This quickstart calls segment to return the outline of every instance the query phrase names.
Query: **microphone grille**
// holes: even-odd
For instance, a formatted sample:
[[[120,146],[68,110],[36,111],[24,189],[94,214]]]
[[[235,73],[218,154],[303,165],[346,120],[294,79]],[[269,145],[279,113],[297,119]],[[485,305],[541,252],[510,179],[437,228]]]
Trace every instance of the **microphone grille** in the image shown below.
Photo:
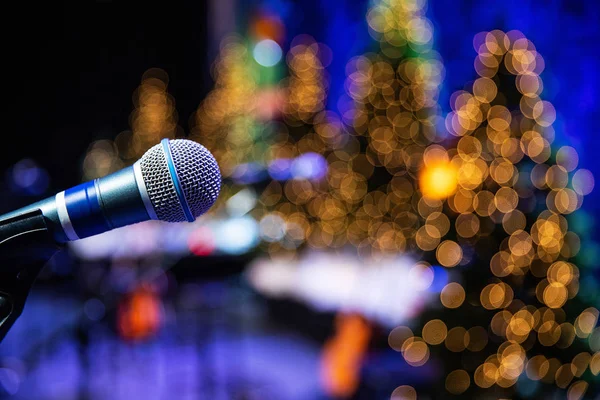
[[[194,218],[204,214],[215,202],[219,194],[221,182],[221,174],[217,163],[212,154],[203,146],[196,142],[184,139],[176,139],[168,142],[175,172],[184,198]],[[150,201],[159,220],[171,222],[179,222],[187,220],[184,210],[172,178],[164,148],[162,144],[157,144],[147,151],[139,161],[144,182]]]

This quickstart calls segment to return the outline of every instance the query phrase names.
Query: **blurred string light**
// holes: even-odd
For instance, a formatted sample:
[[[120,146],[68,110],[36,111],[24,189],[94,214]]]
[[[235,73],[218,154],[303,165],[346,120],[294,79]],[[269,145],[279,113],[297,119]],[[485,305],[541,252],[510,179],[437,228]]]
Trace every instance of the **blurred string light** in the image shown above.
[[[259,193],[259,202],[250,215],[259,221],[262,231],[283,232],[283,236],[268,237],[267,246],[273,253],[283,248],[295,249],[306,241],[306,232],[309,223],[304,205],[320,192],[327,194],[328,154],[344,147],[346,138],[341,135],[343,124],[334,114],[324,112],[327,89],[327,77],[324,67],[331,54],[327,48],[305,34],[293,39],[285,58],[290,76],[280,81],[272,80],[266,83],[261,80],[261,70],[251,58],[259,54],[250,52],[249,45],[239,37],[231,36],[223,41],[220,54],[214,66],[215,87],[204,100],[197,112],[197,124],[192,135],[209,147],[218,161],[225,178],[231,178],[231,183],[223,186],[217,210],[246,185],[271,179],[265,190]],[[281,231],[278,226],[264,228],[271,222],[286,219],[289,214],[293,218],[284,224],[285,229]],[[260,44],[275,50],[275,39],[266,39],[263,34]],[[275,110],[265,113],[265,108]],[[298,212],[294,216],[294,207]]]
[[[119,156],[118,150],[114,142],[110,140],[99,140],[92,143],[88,148],[83,163],[83,180],[90,180],[105,176],[122,168],[125,165]]]
[[[262,82],[260,65],[276,64],[281,54],[280,44],[270,39],[264,39],[256,44],[252,53],[249,49],[250,45],[238,36],[231,36],[223,40],[219,57],[212,68],[215,86],[202,103],[197,112],[197,125],[193,131],[193,138],[199,138],[212,151],[220,165],[223,176],[229,178],[240,164],[266,163],[276,158],[297,156],[301,154],[289,140],[289,124],[298,125],[323,109],[326,91],[322,65],[318,57],[321,48],[307,37],[295,38],[286,57],[291,77],[280,82],[273,80]],[[282,113],[288,125],[271,120]],[[259,62],[258,67],[253,61],[253,57]],[[273,141],[278,145],[272,146]]]
[[[167,90],[168,84],[168,75],[163,69],[153,68],[148,70],[143,74],[141,83],[134,93],[133,98],[135,108],[130,117],[131,131],[124,131],[117,136],[114,142],[120,157],[128,163],[134,162],[150,148],[164,138],[173,139],[183,134],[181,128],[177,125],[178,119],[174,100]]]
[[[293,40],[287,58],[290,74],[287,90],[288,94],[285,110],[286,114],[290,116],[286,120],[296,126],[298,122],[309,122],[316,113],[324,109],[326,99],[327,81],[321,57],[325,47],[316,43],[313,38],[307,35],[300,35]]]
[[[192,133],[192,138],[198,138],[213,154],[218,161],[223,177],[229,177],[237,165],[262,160],[266,149],[266,144],[260,144],[268,139],[263,133],[267,133],[270,127],[264,127],[265,132],[257,119],[257,108],[261,105],[257,96],[259,73],[256,64],[252,62],[252,55],[246,43],[239,36],[230,36],[222,41],[220,53],[212,68],[212,72],[215,83],[213,90],[204,99],[196,114],[196,126]]]

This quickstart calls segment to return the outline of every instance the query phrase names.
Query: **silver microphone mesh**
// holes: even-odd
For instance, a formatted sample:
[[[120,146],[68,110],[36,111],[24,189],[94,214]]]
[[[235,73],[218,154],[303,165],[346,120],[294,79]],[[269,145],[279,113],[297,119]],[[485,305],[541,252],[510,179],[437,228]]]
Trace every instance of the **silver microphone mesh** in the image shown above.
[[[183,139],[169,140],[173,161],[183,193],[192,214],[195,218],[203,214],[213,205],[217,198],[220,190],[221,180],[220,170],[212,154],[203,146],[193,141]],[[179,222],[187,220],[170,174],[166,157],[161,144],[157,144],[147,151],[139,161],[143,178],[150,200],[159,220],[171,222]]]

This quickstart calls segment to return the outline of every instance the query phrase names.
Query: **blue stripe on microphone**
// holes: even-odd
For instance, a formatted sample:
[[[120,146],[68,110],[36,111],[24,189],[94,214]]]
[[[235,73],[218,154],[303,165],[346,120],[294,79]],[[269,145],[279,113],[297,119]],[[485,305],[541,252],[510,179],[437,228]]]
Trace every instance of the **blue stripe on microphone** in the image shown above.
[[[90,181],[69,189],[65,190],[65,202],[68,214],[74,229],[79,237],[85,237],[95,235],[103,232],[112,229],[109,223],[103,215],[97,188],[94,181]]]
[[[165,138],[161,142],[166,159],[169,170],[177,195],[183,210],[186,217],[189,222],[193,222],[195,219],[192,214],[188,204],[185,198],[177,173],[172,156],[171,150],[169,144],[169,140]]]

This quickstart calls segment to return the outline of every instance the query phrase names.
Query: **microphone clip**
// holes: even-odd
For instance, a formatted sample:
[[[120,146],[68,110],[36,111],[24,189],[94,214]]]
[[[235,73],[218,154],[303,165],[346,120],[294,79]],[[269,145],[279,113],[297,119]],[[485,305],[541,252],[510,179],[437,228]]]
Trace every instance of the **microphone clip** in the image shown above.
[[[38,274],[47,262],[64,246],[57,244],[48,228],[41,210],[37,209],[0,221],[0,342],[2,341],[16,320],[22,313],[26,299]]]

